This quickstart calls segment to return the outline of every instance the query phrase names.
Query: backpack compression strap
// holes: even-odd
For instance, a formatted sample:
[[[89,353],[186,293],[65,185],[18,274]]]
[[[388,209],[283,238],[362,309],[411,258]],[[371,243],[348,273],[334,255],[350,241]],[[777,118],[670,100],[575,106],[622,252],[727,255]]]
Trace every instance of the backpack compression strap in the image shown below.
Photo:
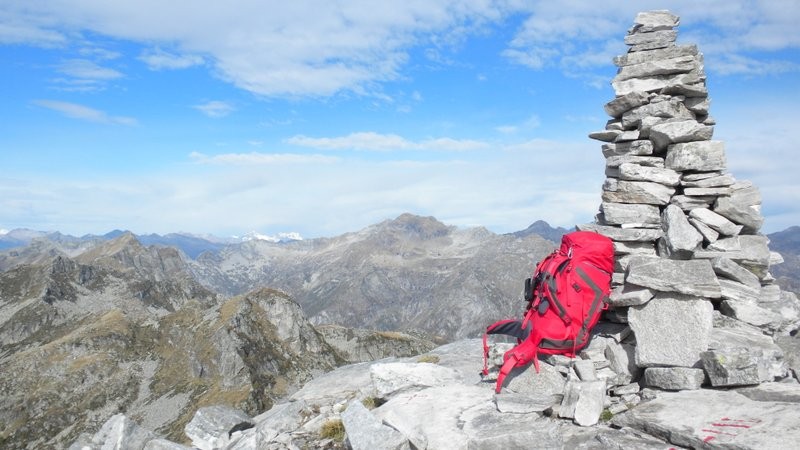
[[[539,367],[537,355],[538,342],[531,337],[525,340],[520,344],[508,351],[504,356],[504,363],[501,368],[497,378],[496,387],[495,391],[499,394],[501,392],[504,380],[514,367],[527,365],[532,359],[537,373],[539,372]]]
[[[502,334],[512,336],[517,338],[518,343],[521,342],[527,338],[530,332],[530,326],[525,326],[521,321],[513,319],[509,319],[500,321],[499,321],[487,327],[486,331],[483,336],[484,363],[483,374],[488,376],[488,358],[489,348],[487,338],[489,334]]]

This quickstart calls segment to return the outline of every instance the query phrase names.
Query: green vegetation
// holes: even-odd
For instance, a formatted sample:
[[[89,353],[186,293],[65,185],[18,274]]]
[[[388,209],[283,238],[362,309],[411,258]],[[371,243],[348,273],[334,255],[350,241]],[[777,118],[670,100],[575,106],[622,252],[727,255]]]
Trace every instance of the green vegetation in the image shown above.
[[[606,422],[612,419],[614,415],[610,410],[606,409],[604,409],[600,415],[600,420],[604,422]]]
[[[382,399],[370,396],[363,399],[362,403],[367,409],[371,410],[379,407],[385,403],[386,402]]]
[[[427,354],[429,355],[424,355],[420,356],[417,358],[417,362],[422,363],[427,363],[438,364],[440,360],[439,356],[431,354]]]
[[[337,442],[343,442],[345,437],[345,431],[343,423],[340,419],[330,419],[322,425],[320,432],[320,437],[324,439],[332,439]]]

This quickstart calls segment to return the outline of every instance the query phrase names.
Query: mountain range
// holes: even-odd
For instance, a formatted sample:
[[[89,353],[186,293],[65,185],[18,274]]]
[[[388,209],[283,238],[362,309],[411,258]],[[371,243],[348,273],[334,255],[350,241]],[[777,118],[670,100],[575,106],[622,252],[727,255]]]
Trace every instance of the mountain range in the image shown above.
[[[305,381],[345,363],[421,353],[441,343],[479,335],[488,323],[521,313],[523,280],[530,275],[535,263],[553,250],[564,231],[540,221],[517,233],[495,234],[481,227],[464,229],[446,225],[433,218],[407,214],[337,237],[277,242],[256,239],[222,242],[181,234],[139,236],[119,230],[100,236],[73,236],[16,229],[2,235],[6,250],[0,250],[0,366],[5,374],[21,375],[0,377],[0,448],[65,448],[83,432],[94,431],[119,410],[145,427],[178,441],[183,438],[183,427],[201,405],[228,404],[255,415],[299,388]],[[800,230],[798,226],[770,236],[772,249],[781,253],[785,261],[773,273],[785,289],[799,286]]]

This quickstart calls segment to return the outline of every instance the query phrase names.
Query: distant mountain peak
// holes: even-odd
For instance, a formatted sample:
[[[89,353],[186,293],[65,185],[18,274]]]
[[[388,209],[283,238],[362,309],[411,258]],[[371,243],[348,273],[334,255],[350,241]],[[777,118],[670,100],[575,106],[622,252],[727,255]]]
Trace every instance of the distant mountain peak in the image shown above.
[[[455,228],[447,225],[446,225],[432,216],[421,216],[408,213],[403,213],[395,219],[386,221],[382,223],[383,227],[400,231],[410,235],[415,235],[420,238],[425,239],[446,235]]]
[[[524,237],[533,234],[535,234],[551,241],[558,242],[561,240],[561,236],[570,230],[560,227],[554,228],[547,222],[543,220],[537,220],[524,230],[518,231],[510,234],[519,237]]]
[[[281,232],[274,236],[267,235],[254,231],[252,231],[239,238],[240,241],[245,242],[257,240],[258,241],[264,241],[276,243],[282,242],[299,241],[303,240],[302,236],[296,232]]]

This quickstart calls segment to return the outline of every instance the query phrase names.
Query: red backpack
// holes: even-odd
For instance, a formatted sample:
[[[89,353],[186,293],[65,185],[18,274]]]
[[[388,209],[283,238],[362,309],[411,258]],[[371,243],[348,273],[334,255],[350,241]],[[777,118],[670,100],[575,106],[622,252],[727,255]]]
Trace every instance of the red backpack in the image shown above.
[[[559,249],[544,258],[537,266],[532,277],[525,280],[525,298],[528,303],[523,320],[503,320],[490,325],[483,336],[484,352],[484,375],[488,374],[488,334],[504,334],[516,337],[518,344],[504,354],[504,361],[497,379],[496,392],[500,392],[505,378],[513,368],[523,366],[533,361],[537,374],[539,370],[537,354],[561,354],[572,357],[589,343],[591,330],[597,322],[602,311],[606,309],[614,265],[614,249],[612,241],[607,237],[590,231],[578,231],[564,235]]]

